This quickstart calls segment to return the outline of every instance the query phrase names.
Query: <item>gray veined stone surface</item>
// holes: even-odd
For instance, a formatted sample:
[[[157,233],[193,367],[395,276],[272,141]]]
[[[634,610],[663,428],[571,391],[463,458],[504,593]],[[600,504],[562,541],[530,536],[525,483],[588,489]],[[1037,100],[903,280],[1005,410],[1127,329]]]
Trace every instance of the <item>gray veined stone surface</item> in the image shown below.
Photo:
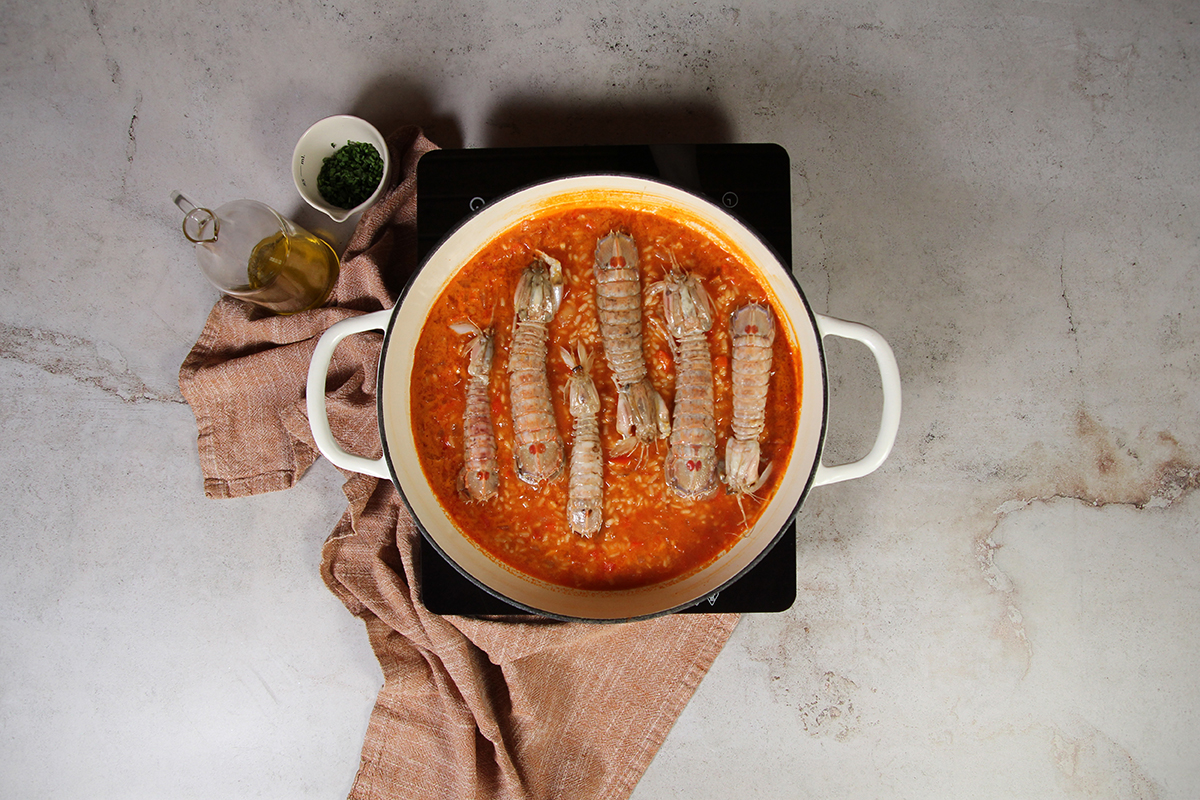
[[[177,391],[177,370],[217,296],[195,267],[168,195],[175,187],[211,204],[251,196],[344,243],[347,232],[307,212],[291,185],[287,163],[295,140],[318,117],[356,112],[384,129],[415,121],[444,147],[678,140],[779,142],[791,153],[795,272],[817,311],[875,326],[896,350],[906,394],[900,435],[889,461],[871,477],[814,491],[799,517],[798,604],[787,614],[745,617],[635,791],[634,797],[1193,798],[1200,792],[1200,497],[1198,256],[1200,252],[1200,29],[1196,4],[1089,2],[614,3],[315,2],[254,5],[215,3],[6,3],[0,28],[0,118],[6,178],[0,185],[0,467],[7,480],[0,504],[0,794],[9,797],[338,797],[348,791],[380,675],[363,631],[319,581],[319,547],[344,508],[340,475],[322,461],[289,492],[222,503],[203,498],[192,415]],[[869,448],[879,407],[878,379],[863,347],[829,339],[832,401],[828,461],[850,460]]]

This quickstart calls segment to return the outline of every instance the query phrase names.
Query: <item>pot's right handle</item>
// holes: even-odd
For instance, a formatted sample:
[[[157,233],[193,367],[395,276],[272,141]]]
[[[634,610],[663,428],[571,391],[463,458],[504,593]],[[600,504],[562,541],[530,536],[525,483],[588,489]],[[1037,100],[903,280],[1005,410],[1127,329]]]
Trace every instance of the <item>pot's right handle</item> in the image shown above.
[[[329,327],[321,336],[313,352],[307,378],[306,396],[309,424],[319,451],[334,465],[343,469],[370,475],[390,481],[390,474],[385,458],[371,459],[348,453],[337,443],[330,428],[326,406],[325,385],[334,350],[341,340],[351,335],[372,330],[385,331],[392,311],[388,309],[344,319]]]
[[[882,382],[883,402],[881,423],[875,442],[870,452],[861,460],[842,465],[830,466],[819,463],[814,478],[814,486],[826,485],[862,477],[876,470],[887,458],[894,444],[899,426],[901,406],[901,383],[897,364],[893,351],[884,338],[875,330],[865,325],[816,314],[817,327],[822,338],[832,335],[861,342],[870,349],[876,360]]]

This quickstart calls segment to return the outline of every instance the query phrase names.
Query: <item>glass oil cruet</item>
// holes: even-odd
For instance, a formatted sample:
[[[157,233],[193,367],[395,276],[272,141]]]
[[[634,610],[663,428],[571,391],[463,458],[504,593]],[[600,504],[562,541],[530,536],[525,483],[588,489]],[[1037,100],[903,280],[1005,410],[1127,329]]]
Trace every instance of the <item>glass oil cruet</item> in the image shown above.
[[[212,283],[225,294],[254,304],[275,314],[292,314],[319,306],[328,298],[339,273],[339,258],[329,244],[283,217],[265,204],[246,199],[229,202],[214,210],[198,206],[179,191],[174,191],[170,197],[184,213],[183,234],[193,243],[200,268]]]

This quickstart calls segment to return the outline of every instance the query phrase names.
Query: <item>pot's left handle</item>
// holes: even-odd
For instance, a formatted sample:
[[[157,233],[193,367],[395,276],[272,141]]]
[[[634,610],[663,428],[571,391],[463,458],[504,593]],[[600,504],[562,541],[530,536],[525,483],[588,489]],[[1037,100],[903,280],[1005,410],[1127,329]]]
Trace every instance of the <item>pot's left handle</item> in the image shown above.
[[[325,384],[334,351],[338,343],[348,336],[372,330],[385,331],[392,311],[384,310],[345,319],[333,325],[322,334],[312,355],[307,378],[307,408],[310,426],[318,449],[331,463],[340,468],[389,480],[390,474],[385,458],[371,459],[345,452],[335,440],[330,427],[326,407]]]

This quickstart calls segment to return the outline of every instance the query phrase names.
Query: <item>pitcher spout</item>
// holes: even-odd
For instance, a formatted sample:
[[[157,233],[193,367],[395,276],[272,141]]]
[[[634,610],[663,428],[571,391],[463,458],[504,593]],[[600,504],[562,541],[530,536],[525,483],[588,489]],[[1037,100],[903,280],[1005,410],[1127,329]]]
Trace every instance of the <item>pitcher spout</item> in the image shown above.
[[[172,201],[186,214],[183,221],[183,233],[188,240],[197,244],[216,241],[220,225],[218,217],[209,209],[198,206],[178,190],[174,190],[171,194]]]

